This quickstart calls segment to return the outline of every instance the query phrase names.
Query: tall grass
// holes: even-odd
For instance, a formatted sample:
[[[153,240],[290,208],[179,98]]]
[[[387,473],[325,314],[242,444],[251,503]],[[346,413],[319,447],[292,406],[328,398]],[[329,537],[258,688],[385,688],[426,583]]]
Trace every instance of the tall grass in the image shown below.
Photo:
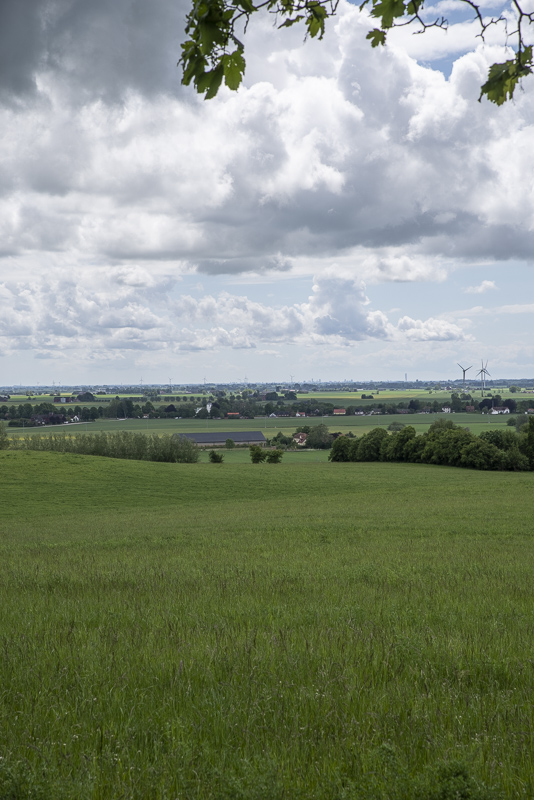
[[[444,799],[534,796],[532,704],[534,685],[531,641],[534,626],[532,520],[534,475],[466,473],[447,468],[392,464],[226,465],[225,469],[91,459],[82,456],[10,451],[0,454],[0,479],[6,488],[0,549],[0,798],[112,798],[380,798]]]

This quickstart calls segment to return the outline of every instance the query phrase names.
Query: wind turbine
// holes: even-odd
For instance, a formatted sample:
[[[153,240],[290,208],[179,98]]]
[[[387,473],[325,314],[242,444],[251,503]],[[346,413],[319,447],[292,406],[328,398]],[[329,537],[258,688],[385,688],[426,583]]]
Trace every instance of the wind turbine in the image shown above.
[[[466,373],[467,371],[473,367],[471,366],[464,368],[457,362],[458,367],[459,366],[463,373],[463,388],[465,392],[466,382],[466,377],[465,379]]]
[[[482,392],[482,396],[484,395],[485,385],[485,381],[486,377],[492,377],[487,369],[488,362],[487,360],[485,366],[482,358],[481,363],[481,368],[477,374],[477,377],[481,375]]]

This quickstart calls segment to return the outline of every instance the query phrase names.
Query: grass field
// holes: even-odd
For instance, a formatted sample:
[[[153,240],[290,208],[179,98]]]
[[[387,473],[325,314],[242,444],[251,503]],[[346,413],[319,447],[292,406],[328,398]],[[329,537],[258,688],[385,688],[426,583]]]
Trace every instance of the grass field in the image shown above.
[[[222,464],[170,465],[46,453],[0,451],[0,650],[0,799],[103,800],[109,798],[178,798],[364,800],[437,800],[533,797],[533,568],[534,475],[527,473],[485,473],[420,465],[292,463],[254,465],[226,462]]]
[[[387,427],[394,421],[413,426],[417,433],[422,433],[438,418],[452,419],[455,424],[467,427],[476,434],[495,426],[506,426],[507,417],[502,415],[488,415],[459,413],[454,415],[446,414],[429,414],[358,416],[287,418],[269,418],[262,417],[251,420],[209,420],[187,419],[141,420],[137,419],[119,420],[99,420],[94,422],[37,428],[7,428],[8,435],[13,438],[40,433],[68,431],[69,435],[80,433],[105,431],[112,432],[123,430],[148,433],[203,432],[262,431],[267,438],[272,437],[280,431],[288,434],[295,431],[298,426],[309,425],[326,424],[330,431],[352,432],[356,435],[362,435],[377,427]]]

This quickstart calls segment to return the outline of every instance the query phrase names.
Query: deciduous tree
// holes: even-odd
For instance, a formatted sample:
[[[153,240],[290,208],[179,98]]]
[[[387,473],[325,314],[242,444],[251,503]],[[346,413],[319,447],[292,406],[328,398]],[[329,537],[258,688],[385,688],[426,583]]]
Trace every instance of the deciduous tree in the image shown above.
[[[182,83],[191,84],[209,100],[216,95],[222,83],[234,91],[242,83],[246,65],[242,38],[253,16],[260,12],[271,14],[279,28],[290,27],[296,24],[304,27],[306,37],[323,39],[327,20],[336,14],[339,0],[192,0],[192,5],[187,17],[186,40],[182,45],[182,54],[179,62],[183,69]],[[533,47],[528,42],[527,28],[534,22],[534,11],[530,11],[524,0],[512,0],[509,10],[502,5],[500,11],[488,16],[482,6],[471,0],[458,0],[459,4],[470,9],[473,20],[478,26],[477,36],[484,40],[489,29],[501,34],[501,44],[509,46],[512,57],[490,66],[486,82],[482,85],[480,96],[500,105],[512,97],[519,81],[533,71]],[[426,17],[424,0],[363,0],[359,9],[367,8],[377,26],[366,35],[372,47],[384,46],[391,28],[411,25],[416,33],[423,33],[429,28],[448,28],[448,20],[440,15],[430,20]]]

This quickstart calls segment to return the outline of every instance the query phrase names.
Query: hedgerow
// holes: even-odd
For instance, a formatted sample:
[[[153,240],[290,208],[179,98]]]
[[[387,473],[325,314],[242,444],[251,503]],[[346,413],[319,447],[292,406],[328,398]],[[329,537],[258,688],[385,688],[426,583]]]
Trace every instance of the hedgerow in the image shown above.
[[[177,463],[196,463],[199,458],[199,452],[195,443],[188,439],[169,435],[149,435],[124,431],[113,433],[78,434],[74,436],[64,433],[38,434],[15,440],[11,445],[12,449],[45,451],[100,456],[112,458]]]
[[[456,426],[449,420],[441,419],[432,424],[426,433],[418,435],[412,426],[408,426],[389,435],[384,428],[376,428],[359,438],[351,440],[341,435],[334,441],[328,460],[336,462],[386,461],[434,464],[485,470],[505,470],[518,471],[534,469],[534,418],[530,418],[525,433],[518,434],[510,430],[485,432],[477,437],[467,429]]]

